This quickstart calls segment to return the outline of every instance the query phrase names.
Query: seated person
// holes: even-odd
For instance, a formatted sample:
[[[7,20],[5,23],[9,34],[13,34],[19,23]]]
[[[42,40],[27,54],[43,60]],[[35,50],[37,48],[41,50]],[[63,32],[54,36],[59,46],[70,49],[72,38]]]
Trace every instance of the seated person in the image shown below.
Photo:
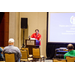
[[[14,46],[14,39],[10,38],[8,42],[9,44],[9,46],[5,47],[3,53],[3,54],[5,58],[5,53],[14,53],[15,55],[15,60],[16,62],[20,62],[20,60],[21,56],[22,56],[19,48]]]
[[[66,59],[66,56],[75,56],[75,52],[74,47],[72,44],[68,44],[67,48],[69,52],[68,51],[65,55],[64,53],[64,59]]]
[[[3,56],[2,51],[3,53],[1,46],[0,48],[0,61],[4,60],[3,59]]]

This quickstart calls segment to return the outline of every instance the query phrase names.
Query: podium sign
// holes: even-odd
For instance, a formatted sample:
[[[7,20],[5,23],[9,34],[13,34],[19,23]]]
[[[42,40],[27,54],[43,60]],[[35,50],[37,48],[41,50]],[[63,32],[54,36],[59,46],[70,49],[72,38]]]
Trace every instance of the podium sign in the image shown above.
[[[25,45],[28,46],[39,46],[39,43],[41,43],[37,40],[25,40]]]
[[[35,45],[35,41],[31,40],[27,40],[27,45]]]

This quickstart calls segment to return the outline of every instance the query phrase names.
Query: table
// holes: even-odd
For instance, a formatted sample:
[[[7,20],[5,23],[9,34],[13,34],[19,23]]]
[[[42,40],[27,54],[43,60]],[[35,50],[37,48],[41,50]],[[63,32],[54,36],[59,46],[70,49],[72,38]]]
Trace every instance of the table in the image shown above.
[[[59,49],[58,47],[55,51],[55,55],[54,58],[61,58],[59,59],[63,58],[64,60],[64,54],[68,52],[68,51],[59,50]]]

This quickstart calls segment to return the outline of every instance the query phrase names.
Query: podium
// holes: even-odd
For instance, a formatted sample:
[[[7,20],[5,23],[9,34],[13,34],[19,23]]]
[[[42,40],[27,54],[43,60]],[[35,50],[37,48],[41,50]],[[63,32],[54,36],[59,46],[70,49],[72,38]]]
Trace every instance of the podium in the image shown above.
[[[35,48],[39,48],[39,43],[41,43],[37,40],[32,40],[26,39],[25,42],[26,47],[29,48],[29,54],[32,54],[32,49]]]

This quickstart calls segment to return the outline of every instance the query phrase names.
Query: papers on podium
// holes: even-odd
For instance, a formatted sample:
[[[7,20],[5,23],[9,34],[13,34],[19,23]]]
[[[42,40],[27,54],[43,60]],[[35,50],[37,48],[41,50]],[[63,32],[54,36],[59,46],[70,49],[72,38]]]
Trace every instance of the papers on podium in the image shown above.
[[[34,38],[30,38],[30,40],[37,40]]]

